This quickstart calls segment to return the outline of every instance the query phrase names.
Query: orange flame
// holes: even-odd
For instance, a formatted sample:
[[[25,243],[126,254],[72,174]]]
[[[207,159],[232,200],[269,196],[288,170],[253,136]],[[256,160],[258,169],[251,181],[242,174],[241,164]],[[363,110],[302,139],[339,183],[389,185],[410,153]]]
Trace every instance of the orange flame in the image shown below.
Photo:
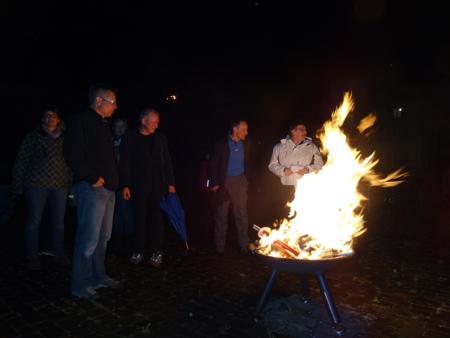
[[[363,215],[361,210],[366,197],[358,191],[359,182],[363,179],[373,186],[392,187],[401,183],[407,174],[400,169],[382,178],[373,170],[378,162],[374,153],[363,159],[359,150],[353,148],[348,144],[346,136],[341,128],[347,116],[354,106],[352,98],[350,93],[345,93],[342,104],[332,114],[332,118],[324,124],[320,134],[320,138],[323,147],[322,151],[327,155],[327,161],[319,172],[306,175],[297,182],[295,197],[290,204],[290,218],[282,221],[277,229],[267,230],[261,234],[258,251],[264,254],[276,257],[289,257],[279,244],[283,243],[298,251],[297,259],[318,259],[340,255],[352,254],[352,240],[365,232]],[[369,117],[361,125],[361,130],[368,129],[375,121],[374,116]]]

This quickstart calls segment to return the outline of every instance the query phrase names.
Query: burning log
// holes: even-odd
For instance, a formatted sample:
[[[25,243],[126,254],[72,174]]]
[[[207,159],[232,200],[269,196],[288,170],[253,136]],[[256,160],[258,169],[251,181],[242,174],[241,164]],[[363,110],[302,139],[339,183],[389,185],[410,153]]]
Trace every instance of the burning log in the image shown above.
[[[276,250],[283,256],[287,257],[298,258],[300,252],[283,241],[279,240],[276,240],[271,243],[271,248]],[[258,235],[261,239],[261,237],[270,235],[271,231],[271,229],[266,227],[260,227],[254,224],[253,229],[257,231],[258,231]]]
[[[272,243],[272,247],[279,251],[281,253],[287,255],[285,256],[290,256],[294,258],[297,258],[300,253],[299,251],[291,247],[291,246],[284,242],[280,240],[276,240]]]

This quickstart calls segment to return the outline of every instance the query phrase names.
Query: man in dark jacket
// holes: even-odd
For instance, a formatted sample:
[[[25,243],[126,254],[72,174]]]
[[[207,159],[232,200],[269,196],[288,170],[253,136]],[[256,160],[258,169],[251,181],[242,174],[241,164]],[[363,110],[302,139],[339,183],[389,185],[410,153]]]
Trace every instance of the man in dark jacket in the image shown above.
[[[127,201],[123,199],[122,191],[119,189],[116,193],[116,201],[112,232],[112,237],[109,245],[113,252],[122,256],[130,254],[132,234],[134,230],[133,219],[133,215],[131,201]],[[115,153],[117,161],[120,167],[120,159],[123,141],[128,130],[128,124],[126,118],[118,117],[112,122],[112,129],[114,140]]]
[[[61,128],[59,113],[57,107],[48,107],[43,111],[42,120],[42,126],[33,131],[26,136],[18,152],[13,169],[12,193],[17,196],[24,193],[27,202],[26,245],[27,267],[32,270],[41,270],[41,264],[38,258],[39,242],[39,229],[46,205],[48,206],[49,216],[52,232],[52,252],[55,256],[55,261],[61,265],[71,264],[64,254],[64,219],[68,190],[70,182],[69,170],[63,156],[63,146],[64,134]]]
[[[110,239],[115,201],[115,190],[118,189],[119,181],[112,134],[110,129],[105,119],[110,117],[117,108],[115,91],[106,86],[100,85],[91,87],[89,95],[90,108],[72,120],[68,127],[64,148],[65,157],[73,172],[75,185],[73,189],[77,208],[77,218],[78,224],[74,249],[71,290],[73,295],[84,298],[96,298],[97,294],[95,289],[103,287],[118,288],[122,286],[120,282],[109,277],[105,272],[104,262],[107,244]]]
[[[249,150],[245,140],[248,133],[248,122],[241,120],[233,123],[231,127],[231,133],[226,137],[218,141],[215,146],[210,162],[210,182],[212,190],[216,195],[217,204],[214,218],[215,226],[215,237],[216,251],[220,254],[224,252],[226,241],[227,219],[230,202],[232,202],[239,245],[242,253],[247,253],[249,244],[248,229],[247,193],[249,165],[248,156]]]
[[[153,267],[159,267],[162,262],[162,251],[164,231],[162,213],[160,207],[161,200],[168,193],[175,193],[175,184],[172,163],[166,137],[162,134],[156,131],[159,123],[159,114],[155,109],[147,108],[139,114],[140,125],[138,130],[130,132],[124,140],[120,164],[121,178],[121,184],[124,188],[123,193],[124,199],[132,201],[135,225],[135,245],[134,252],[130,260],[133,264],[140,264],[143,260],[147,245],[147,236],[150,235],[150,249],[152,253],[149,262]]]

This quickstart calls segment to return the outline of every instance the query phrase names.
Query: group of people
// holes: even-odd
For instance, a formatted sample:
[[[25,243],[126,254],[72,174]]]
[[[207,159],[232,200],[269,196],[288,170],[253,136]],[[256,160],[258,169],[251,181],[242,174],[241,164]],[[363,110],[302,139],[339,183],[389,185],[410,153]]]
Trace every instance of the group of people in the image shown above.
[[[121,288],[123,284],[107,275],[104,262],[107,248],[113,229],[132,236],[132,253],[129,261],[135,264],[146,262],[155,267],[160,267],[163,259],[164,227],[160,203],[167,194],[176,193],[174,172],[166,136],[157,130],[161,115],[153,108],[143,109],[138,116],[139,128],[127,131],[127,121],[120,118],[114,119],[112,126],[107,122],[117,108],[116,91],[106,85],[94,85],[89,90],[89,108],[73,117],[64,127],[57,107],[48,107],[42,112],[42,126],[26,135],[17,155],[13,170],[12,192],[17,196],[24,194],[27,207],[27,218],[25,230],[27,266],[34,270],[42,268],[39,258],[39,228],[46,209],[52,230],[52,254],[57,264],[68,265],[70,261],[64,253],[64,218],[68,193],[72,191],[77,211],[77,227],[72,261],[71,290],[73,295],[82,298],[97,298],[99,288]],[[229,134],[215,144],[209,163],[209,182],[215,199],[214,226],[214,236],[217,254],[223,254],[225,249],[228,211],[232,204],[240,249],[243,254],[248,252],[249,243],[248,232],[247,187],[252,171],[246,139],[249,127],[247,121],[239,120],[231,125]],[[306,126],[301,122],[296,122],[289,129],[289,135],[274,147],[269,170],[281,178],[282,185],[286,187],[286,201],[292,198],[297,179],[321,169],[323,163],[319,150],[307,135]]]
[[[209,173],[209,182],[217,200],[214,215],[214,231],[216,250],[221,255],[225,249],[228,211],[231,202],[237,233],[241,253],[246,254],[249,246],[248,229],[247,190],[248,183],[254,179],[251,157],[251,148],[245,141],[248,134],[248,121],[241,120],[232,123],[229,135],[216,143],[210,160]],[[319,171],[323,165],[323,160],[318,147],[313,142],[311,138],[307,137],[307,130],[303,121],[295,121],[289,127],[289,134],[274,146],[270,162],[268,168],[273,174],[279,177],[281,182],[280,195],[277,202],[280,206],[279,218],[287,216],[284,206],[293,199],[297,181],[306,175]]]
[[[136,264],[142,263],[148,253],[148,262],[156,268],[162,264],[163,220],[159,204],[166,193],[176,193],[172,163],[166,137],[158,131],[159,112],[149,107],[140,112],[138,129],[125,133],[127,123],[122,119],[115,120],[112,129],[107,121],[117,108],[116,91],[106,85],[94,85],[89,90],[89,108],[72,118],[67,124],[67,128],[63,128],[58,110],[54,107],[46,108],[42,116],[42,125],[25,137],[14,163],[12,189],[14,195],[25,195],[27,210],[27,218],[25,230],[27,266],[34,271],[41,268],[39,257],[39,229],[46,206],[52,230],[52,253],[57,264],[68,265],[71,261],[64,255],[64,218],[68,192],[72,191],[77,211],[77,227],[72,262],[71,291],[74,296],[85,298],[94,298],[98,296],[96,289],[105,287],[121,288],[123,284],[107,275],[104,264],[107,245],[111,237],[113,223],[128,230],[133,226],[134,237],[132,262]]]

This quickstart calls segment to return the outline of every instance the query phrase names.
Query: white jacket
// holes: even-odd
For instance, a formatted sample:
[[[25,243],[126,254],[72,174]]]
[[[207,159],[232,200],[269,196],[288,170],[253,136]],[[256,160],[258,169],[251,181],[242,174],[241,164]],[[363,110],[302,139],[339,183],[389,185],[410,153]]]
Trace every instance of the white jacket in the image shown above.
[[[296,183],[303,175],[296,173],[286,176],[284,174],[284,169],[289,168],[294,171],[298,171],[303,167],[307,167],[309,172],[317,172],[323,167],[323,161],[320,152],[317,146],[313,143],[311,138],[307,137],[303,142],[297,145],[289,138],[282,139],[273,149],[271,160],[268,167],[271,172],[281,178],[281,183],[284,185],[296,185]]]

